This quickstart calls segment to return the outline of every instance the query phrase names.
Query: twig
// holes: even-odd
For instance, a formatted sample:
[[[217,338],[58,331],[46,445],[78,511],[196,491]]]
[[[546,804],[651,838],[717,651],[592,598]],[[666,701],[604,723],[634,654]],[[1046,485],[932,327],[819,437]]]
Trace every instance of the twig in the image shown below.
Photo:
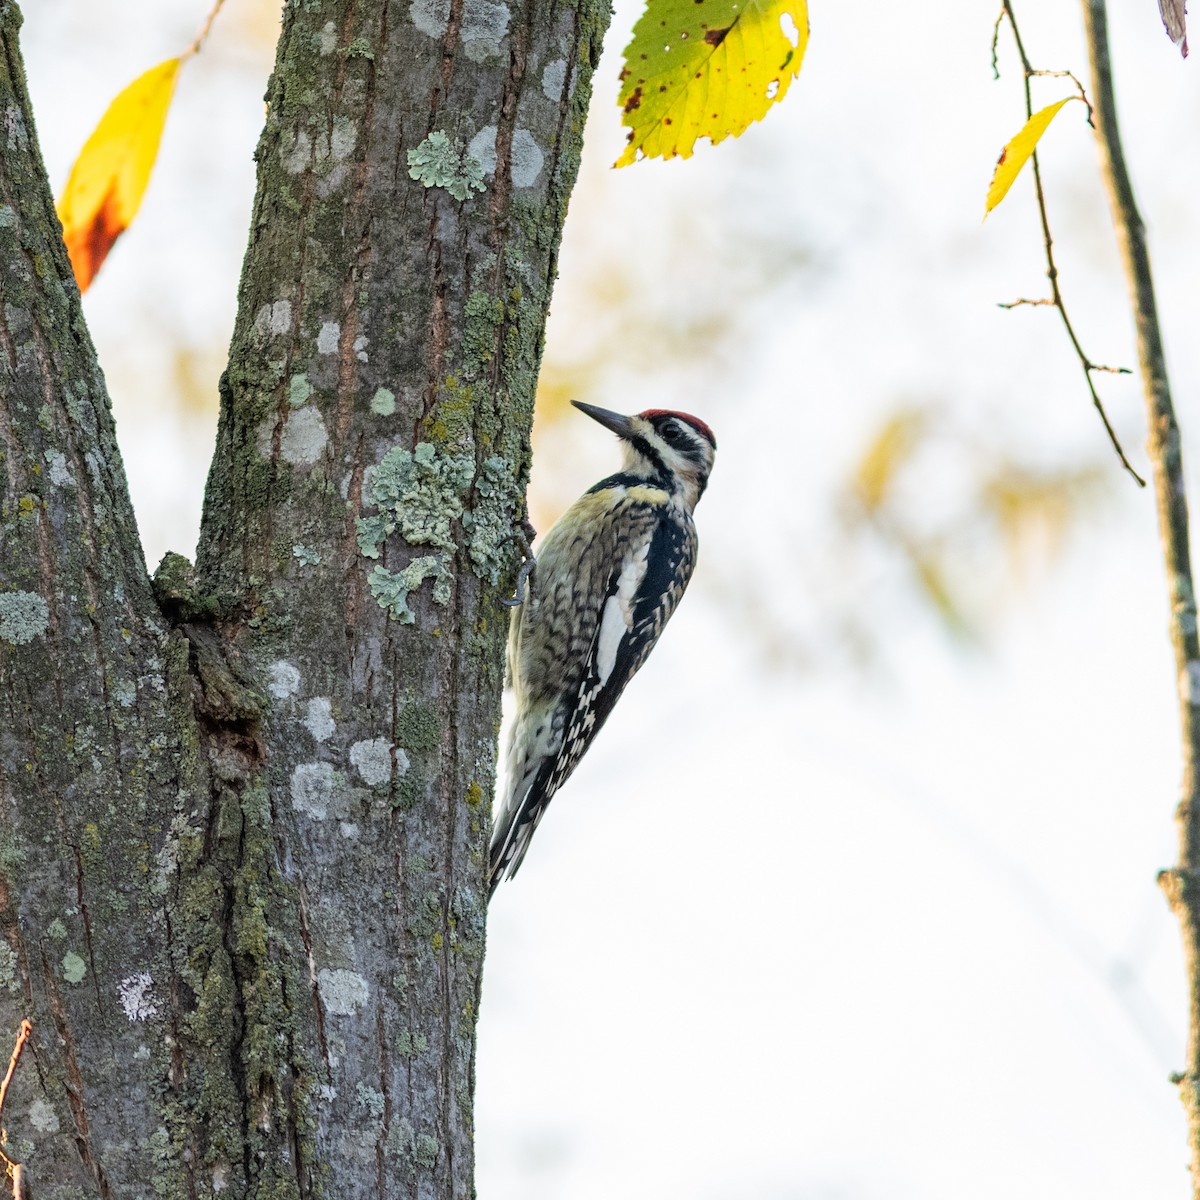
[[[1075,84],[1080,99],[1084,102],[1087,112],[1087,123],[1094,128],[1093,109],[1083,85],[1074,73],[1069,70],[1039,70],[1029,71],[1030,76],[1053,78],[1068,78]]]
[[[208,37],[214,22],[226,0],[215,0],[213,7],[208,14],[204,23],[194,40],[185,51],[181,54],[180,58],[185,60],[197,54]]]
[[[1055,300],[1049,298],[1032,299],[1026,298],[1020,298],[1011,302],[998,302],[997,306],[1003,309],[1010,310],[1022,306],[1047,306],[1056,307]]]
[[[7,1097],[7,1092],[13,1078],[25,1044],[32,1033],[32,1024],[28,1019],[24,1019],[21,1024],[15,1045],[10,1058],[6,1074],[0,1084],[0,1122],[2,1122],[4,1105]],[[12,1200],[22,1200],[22,1165],[11,1160],[0,1148],[0,1156],[12,1181]]]
[[[1093,372],[1103,369],[1084,353],[1066,309],[1059,284],[1037,150],[1031,154],[1031,164],[1042,231],[1051,295],[1047,302],[1018,301],[1016,305],[1000,307],[1015,307],[1020,304],[1048,304],[1058,309],[1066,332],[1080,362],[1091,399],[1112,445],[1122,465],[1139,486],[1144,487],[1145,481],[1130,463],[1110,422],[1092,378]],[[1042,72],[1034,69],[1026,53],[1013,10],[1012,0],[1002,0],[1002,10],[996,21],[993,34],[993,68],[997,75],[996,50],[1001,21],[1007,18],[1022,67],[1027,120],[1033,115],[1030,79],[1038,75],[1069,76],[1075,83],[1088,109],[1089,123],[1093,123],[1093,109],[1079,80],[1069,72]]]
[[[1006,9],[1003,5],[994,22],[991,46],[991,60],[994,78],[999,81],[1000,75],[998,61],[998,47],[1001,25],[1006,15]]]
[[[1180,433],[1170,392],[1147,247],[1121,145],[1109,51],[1105,0],[1083,0],[1082,7],[1093,81],[1102,172],[1135,317],[1139,366],[1147,413],[1149,457],[1151,461],[1159,529],[1170,596],[1169,629],[1177,675],[1183,765],[1180,803],[1176,811],[1180,835],[1179,866],[1160,874],[1159,880],[1182,930],[1189,991],[1189,1028],[1186,1069],[1177,1079],[1187,1118],[1194,1196],[1200,1198],[1200,889],[1200,652],[1189,545],[1189,520]]]

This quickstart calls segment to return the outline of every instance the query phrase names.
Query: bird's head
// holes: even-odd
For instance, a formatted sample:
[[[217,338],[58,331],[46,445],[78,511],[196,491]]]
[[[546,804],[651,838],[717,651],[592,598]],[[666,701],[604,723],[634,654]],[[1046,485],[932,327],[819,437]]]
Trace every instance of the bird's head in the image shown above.
[[[629,473],[658,480],[670,490],[679,492],[689,508],[693,508],[705,490],[715,457],[716,443],[710,427],[697,417],[678,411],[650,409],[629,417],[578,401],[572,401],[573,405],[622,438],[624,454],[623,469]]]

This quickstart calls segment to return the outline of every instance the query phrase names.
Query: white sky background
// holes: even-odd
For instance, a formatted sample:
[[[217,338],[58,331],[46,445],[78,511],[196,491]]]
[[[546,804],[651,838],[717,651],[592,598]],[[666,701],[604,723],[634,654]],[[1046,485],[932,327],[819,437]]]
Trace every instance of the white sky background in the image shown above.
[[[711,420],[721,445],[713,483],[698,513],[704,550],[695,585],[669,632],[543,825],[519,879],[498,892],[491,919],[478,1066],[479,1195],[485,1200],[935,1200],[1188,1195],[1183,1117],[1167,1072],[1182,1066],[1185,1003],[1177,931],[1153,880],[1172,861],[1179,762],[1152,497],[1122,480],[1059,565],[1007,603],[988,652],[961,652],[882,563],[858,595],[886,649],[886,671],[798,670],[746,626],[740,595],[806,645],[823,643],[810,548],[829,539],[829,496],[880,419],[906,397],[933,398],[955,422],[1046,462],[1104,451],[1103,436],[1054,313],[998,310],[996,301],[1043,294],[1041,245],[1027,177],[983,226],[983,196],[1000,147],[1023,123],[1020,81],[1005,35],[1000,84],[989,69],[993,2],[871,7],[814,1],[808,61],[784,105],[742,139],[683,161],[608,171],[621,146],[615,79],[635,8],[620,8],[598,82],[581,185],[572,206],[547,353],[564,355],[608,331],[584,283],[606,262],[638,281],[633,303],[670,315],[694,294],[730,291],[747,323],[742,336],[690,370],[606,347],[621,362],[591,399],[617,409],[682,406]],[[270,48],[253,37],[254,0],[230,0],[204,55],[184,71],[146,206],[84,302],[109,380],[150,565],[168,548],[192,553],[248,216]],[[1149,235],[1186,455],[1197,462],[1200,78],[1164,37],[1153,0],[1110,6],[1125,143]],[[137,74],[189,42],[208,4],[27,0],[24,46],[43,150],[56,187],[108,99]],[[1098,360],[1134,365],[1131,329],[1089,131],[1069,105],[1044,139],[1044,165],[1064,287],[1085,346]],[[551,516],[616,462],[611,441],[582,420],[547,431],[533,480],[538,511]],[[1078,5],[1022,2],[1023,34],[1035,64],[1086,72]],[[1135,463],[1145,468],[1138,385],[1106,377],[1101,388]],[[779,275],[746,284],[742,237],[780,237]],[[943,454],[920,477],[918,501],[944,507],[961,466]],[[180,406],[179,352],[210,402]],[[1042,82],[1035,104],[1067,94],[1059,81]]]

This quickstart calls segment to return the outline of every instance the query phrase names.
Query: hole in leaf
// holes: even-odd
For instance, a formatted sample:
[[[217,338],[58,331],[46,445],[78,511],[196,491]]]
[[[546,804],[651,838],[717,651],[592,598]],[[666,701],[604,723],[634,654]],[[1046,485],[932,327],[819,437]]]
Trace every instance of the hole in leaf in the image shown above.
[[[785,36],[794,48],[798,45],[800,37],[799,30],[792,15],[788,12],[784,12],[780,18],[780,26]]]

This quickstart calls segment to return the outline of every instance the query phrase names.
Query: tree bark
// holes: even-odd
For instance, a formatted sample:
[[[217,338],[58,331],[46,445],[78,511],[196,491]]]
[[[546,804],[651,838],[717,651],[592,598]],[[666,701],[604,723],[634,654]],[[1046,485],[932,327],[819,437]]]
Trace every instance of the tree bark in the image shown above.
[[[1173,405],[1158,318],[1145,232],[1124,158],[1117,115],[1104,0],[1083,0],[1082,9],[1091,70],[1095,128],[1102,169],[1135,320],[1140,374],[1147,414],[1148,450],[1152,465],[1159,531],[1170,601],[1169,632],[1174,656],[1181,733],[1182,777],[1177,817],[1179,828],[1179,865],[1160,873],[1159,881],[1181,926],[1189,993],[1189,1031],[1186,1069],[1176,1077],[1188,1122],[1193,1195],[1200,1200],[1200,768],[1200,641],[1189,542],[1189,519],[1180,430]]]
[[[473,1194],[472,1110],[475,1031],[486,914],[485,862],[507,612],[497,603],[516,574],[534,390],[559,238],[578,163],[592,74],[609,14],[606,2],[504,4],[489,0],[294,0],[288,3],[258,156],[259,180],[196,568],[173,555],[147,580],[104,391],[44,177],[17,50],[18,10],[0,0],[0,382],[0,538],[0,1031],[35,1025],[2,1118],[31,1196],[468,1197]]]

